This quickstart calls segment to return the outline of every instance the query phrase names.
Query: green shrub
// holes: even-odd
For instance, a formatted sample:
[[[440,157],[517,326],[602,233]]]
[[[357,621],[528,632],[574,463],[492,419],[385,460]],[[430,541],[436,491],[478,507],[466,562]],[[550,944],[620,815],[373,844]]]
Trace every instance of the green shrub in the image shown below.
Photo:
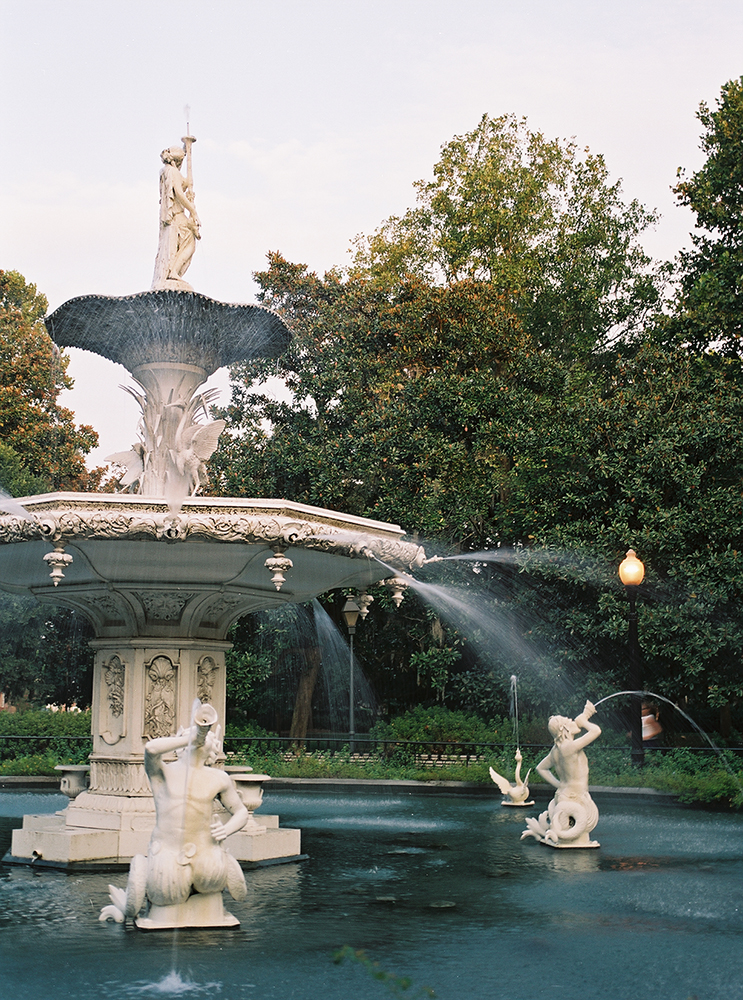
[[[25,755],[0,762],[0,774],[14,776],[58,775],[54,767],[59,763],[65,763],[69,761],[61,761],[57,756],[50,754],[37,754],[33,755]]]
[[[369,733],[373,739],[394,741],[398,740],[440,743],[453,742],[499,742],[498,732],[494,725],[482,721],[478,716],[460,711],[453,711],[441,706],[427,707],[418,706],[387,723],[377,722]]]
[[[89,736],[91,731],[91,714],[89,710],[81,712],[54,712],[50,710],[35,709],[22,712],[0,712],[0,736],[8,735],[49,736]]]

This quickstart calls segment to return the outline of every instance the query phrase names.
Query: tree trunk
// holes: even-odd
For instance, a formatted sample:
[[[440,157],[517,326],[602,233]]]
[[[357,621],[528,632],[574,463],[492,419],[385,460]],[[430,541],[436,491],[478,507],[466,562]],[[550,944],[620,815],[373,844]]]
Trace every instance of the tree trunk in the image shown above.
[[[320,668],[320,651],[318,647],[303,650],[308,668],[301,674],[298,687],[289,736],[293,739],[300,740],[305,739],[311,721],[312,709],[312,699]]]
[[[312,635],[308,637],[307,645],[300,652],[305,665],[300,677],[289,736],[293,739],[302,741],[306,736],[311,723],[312,711],[312,701],[321,663],[321,652],[317,642],[314,615],[314,608],[311,604],[308,609],[308,625]]]

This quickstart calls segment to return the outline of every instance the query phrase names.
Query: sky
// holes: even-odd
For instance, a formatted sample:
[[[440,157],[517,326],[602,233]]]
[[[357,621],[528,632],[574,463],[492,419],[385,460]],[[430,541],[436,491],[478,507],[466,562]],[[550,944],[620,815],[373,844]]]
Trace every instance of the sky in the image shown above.
[[[605,156],[612,181],[621,177],[624,194],[660,211],[661,223],[643,241],[654,258],[671,259],[688,241],[694,218],[676,203],[671,190],[679,166],[692,172],[703,164],[696,113],[702,100],[713,106],[724,82],[743,75],[743,4],[738,0],[621,0],[307,0],[0,0],[0,87],[4,96],[0,150],[0,268],[18,270],[48,296],[51,311],[69,298],[87,294],[125,295],[149,289],[157,244],[159,152],[185,135],[185,107],[190,107],[194,184],[203,235],[186,278],[199,292],[227,302],[254,302],[253,276],[273,249],[320,272],[349,262],[350,241],[415,203],[413,181],[430,177],[442,144],[475,128],[482,115],[516,114],[549,138],[568,138]],[[123,367],[73,349],[69,371],[76,385],[63,401],[101,434],[91,465],[136,439],[137,405],[117,386],[131,382]],[[228,378],[223,371],[211,380],[228,400]]]

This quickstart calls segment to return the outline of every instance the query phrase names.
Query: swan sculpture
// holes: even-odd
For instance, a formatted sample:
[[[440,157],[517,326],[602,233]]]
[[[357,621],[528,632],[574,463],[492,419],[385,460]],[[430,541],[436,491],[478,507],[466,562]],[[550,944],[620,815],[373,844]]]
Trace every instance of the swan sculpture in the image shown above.
[[[503,800],[501,804],[507,806],[530,806],[534,804],[534,800],[529,800],[529,794],[528,781],[531,770],[530,768],[522,782],[520,775],[522,760],[522,755],[518,747],[515,754],[516,766],[514,784],[499,774],[491,766],[489,770],[491,778],[507,798]]]

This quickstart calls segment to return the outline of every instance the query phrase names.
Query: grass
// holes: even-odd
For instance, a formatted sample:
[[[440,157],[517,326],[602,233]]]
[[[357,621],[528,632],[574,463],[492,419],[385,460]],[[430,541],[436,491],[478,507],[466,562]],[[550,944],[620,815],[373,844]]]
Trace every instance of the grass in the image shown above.
[[[673,793],[683,802],[738,808],[743,804],[743,770],[740,759],[722,752],[719,757],[702,754],[683,748],[662,754],[647,754],[644,768],[634,767],[623,750],[597,749],[589,754],[591,784],[612,787],[648,787]],[[293,754],[248,752],[230,755],[229,763],[245,763],[258,772],[270,773],[273,777],[397,780],[469,782],[491,785],[490,763],[507,776],[513,773],[513,762],[494,757],[491,761],[471,762],[468,766],[445,762],[438,766],[422,766],[400,754],[398,759],[387,760],[372,756],[363,760],[346,749],[332,753],[324,751],[298,752]],[[529,780],[532,787],[544,784],[533,773]]]

